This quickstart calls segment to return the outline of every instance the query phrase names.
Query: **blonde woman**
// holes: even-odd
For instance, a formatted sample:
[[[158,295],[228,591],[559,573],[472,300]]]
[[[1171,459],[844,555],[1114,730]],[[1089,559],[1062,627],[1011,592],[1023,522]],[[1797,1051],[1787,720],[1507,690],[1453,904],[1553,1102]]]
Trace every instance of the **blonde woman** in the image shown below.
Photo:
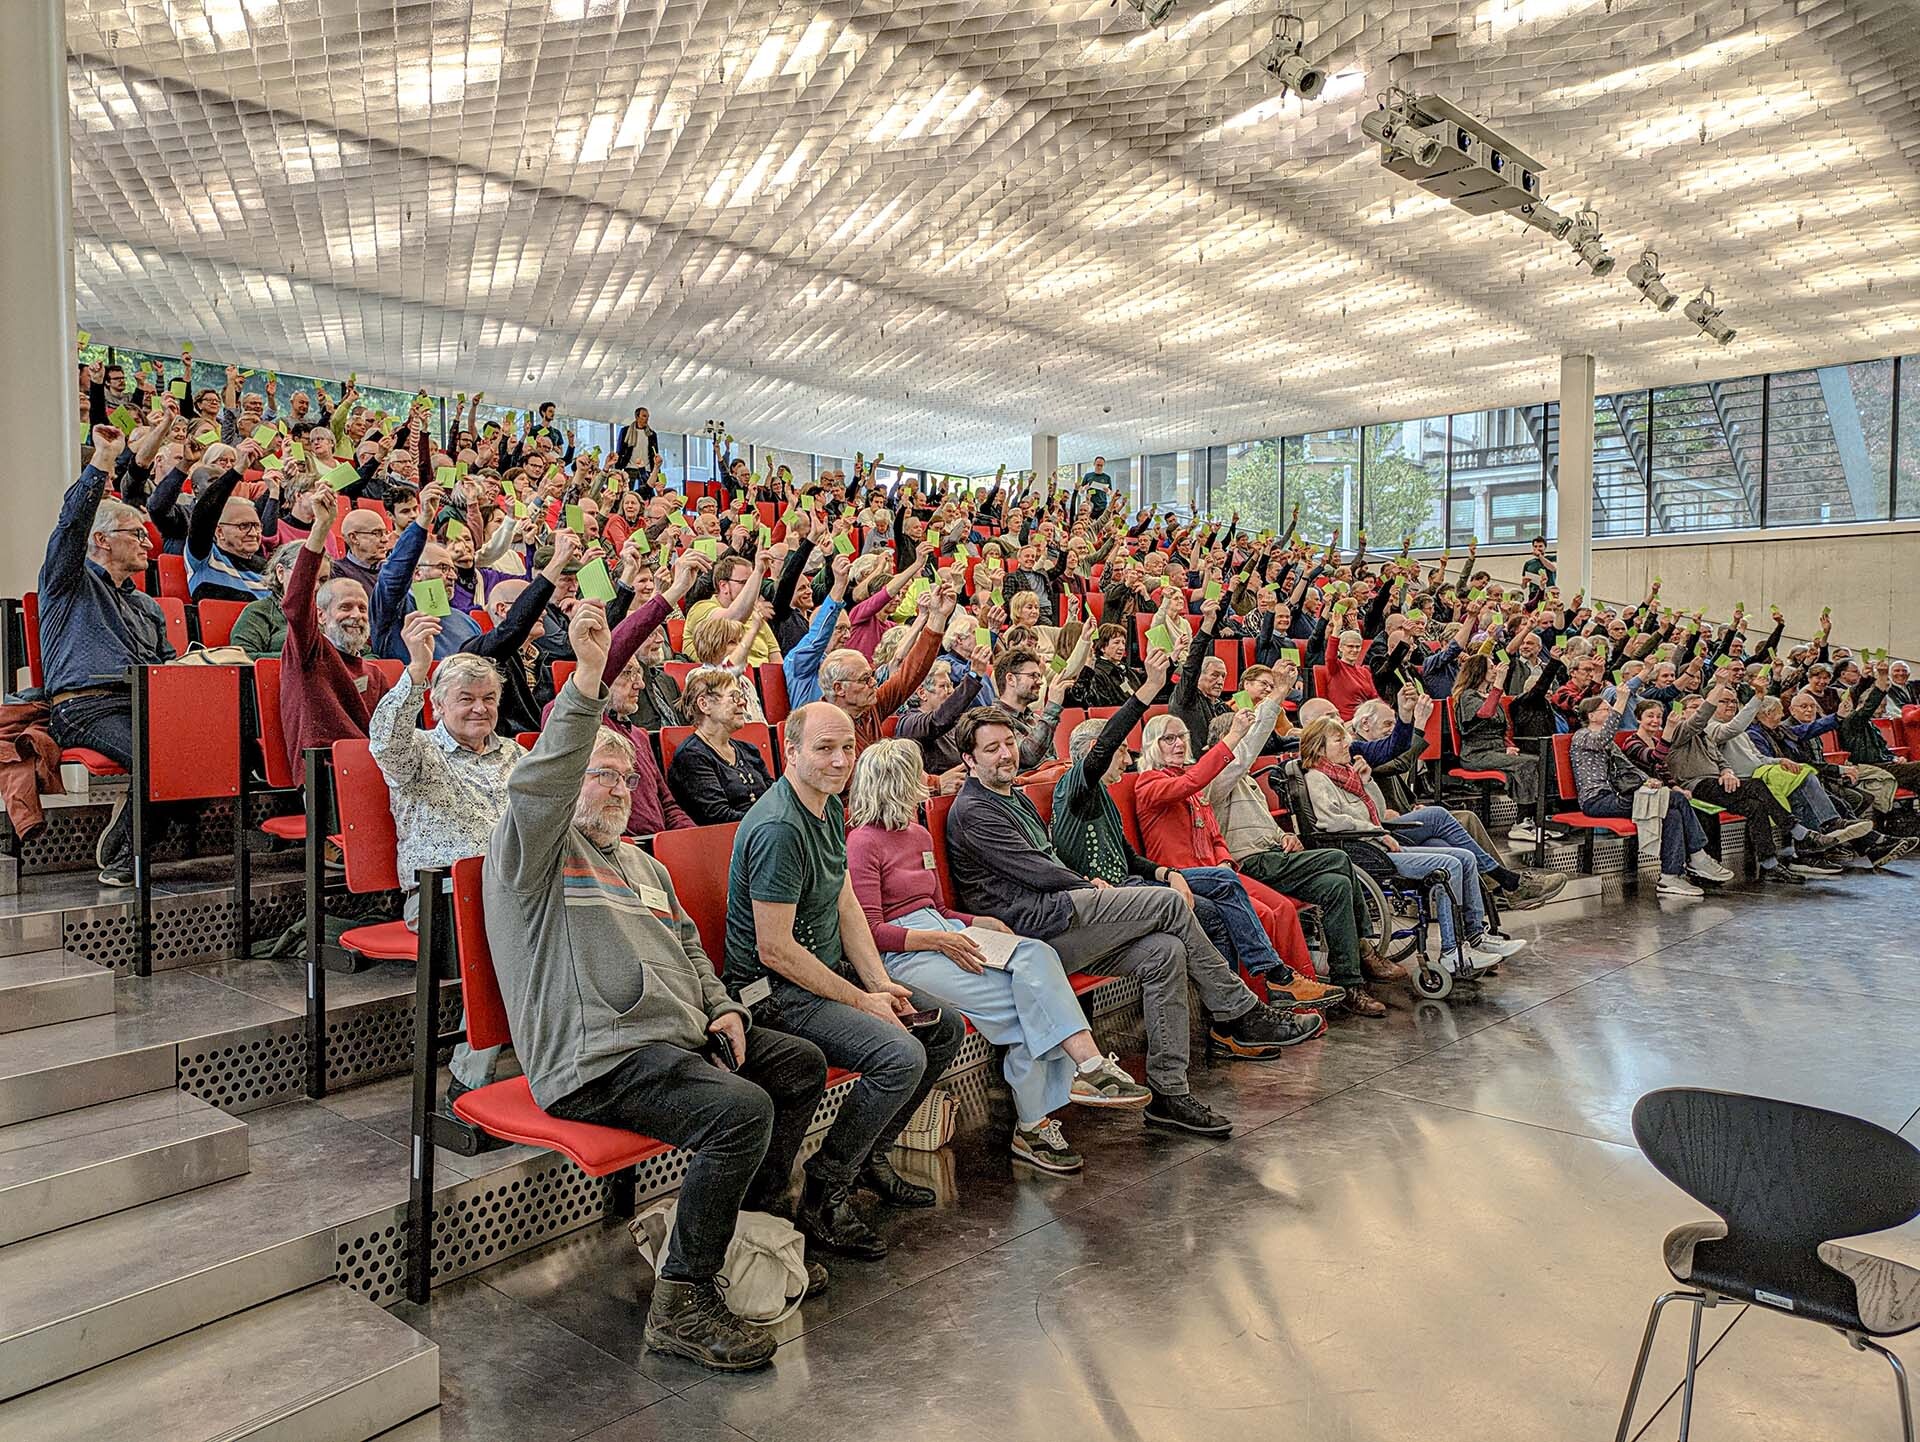
[[[847,869],[890,977],[964,1015],[993,1044],[1007,1047],[1002,1070],[1014,1098],[1018,1118],[1011,1148],[1015,1159],[1056,1175],[1077,1172],[1084,1165],[1051,1115],[1070,1102],[1105,1107],[1144,1107],[1152,1096],[1096,1045],[1055,950],[1039,940],[1019,939],[1004,967],[992,965],[970,931],[1009,934],[1009,928],[993,917],[970,917],[946,906],[929,832],[918,817],[927,796],[920,749],[909,741],[882,740],[861,754],[851,783]]]
[[[684,639],[688,658],[702,665],[724,670],[738,677],[745,677],[749,658],[769,608],[767,603],[756,603],[747,620],[739,622],[714,611],[688,626]],[[757,692],[750,682],[742,685],[741,697],[746,709],[741,724],[765,721]],[[690,709],[683,705],[682,711],[688,718],[688,724],[697,724]]]

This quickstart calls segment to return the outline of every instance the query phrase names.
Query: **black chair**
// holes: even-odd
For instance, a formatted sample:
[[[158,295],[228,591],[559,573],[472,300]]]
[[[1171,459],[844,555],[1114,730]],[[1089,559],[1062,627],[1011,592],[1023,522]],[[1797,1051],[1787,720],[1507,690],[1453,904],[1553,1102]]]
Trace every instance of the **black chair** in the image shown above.
[[[1900,1335],[1920,1326],[1920,1269],[1837,1244],[1831,1239],[1883,1231],[1920,1215],[1920,1150],[1891,1131],[1859,1118],[1800,1104],[1702,1089],[1670,1088],[1643,1095],[1632,1113],[1635,1140],[1657,1170],[1720,1219],[1684,1224],[1665,1238],[1664,1257],[1670,1273],[1690,1289],[1665,1293],[1653,1303],[1616,1438],[1624,1442],[1663,1308],[1680,1299],[1694,1304],[1683,1391],[1680,1439],[1688,1437],[1703,1310],[1727,1302],[1758,1305],[1835,1328],[1855,1349],[1879,1353],[1895,1371],[1906,1442],[1915,1440],[1907,1378],[1897,1355],[1869,1339]]]

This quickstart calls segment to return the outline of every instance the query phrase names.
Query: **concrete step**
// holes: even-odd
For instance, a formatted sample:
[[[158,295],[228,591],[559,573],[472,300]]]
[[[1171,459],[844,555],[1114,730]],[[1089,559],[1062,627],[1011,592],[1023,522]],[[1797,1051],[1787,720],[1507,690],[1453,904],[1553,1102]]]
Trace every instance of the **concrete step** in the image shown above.
[[[167,1089],[0,1127],[0,1246],[246,1173],[249,1164],[248,1125],[185,1093]]]
[[[334,1274],[338,1226],[397,1203],[405,1195],[405,1152],[386,1136],[318,1110],[291,1134],[274,1137],[253,1132],[248,1173],[0,1247],[0,1400],[70,1377],[190,1330],[328,1279]]]
[[[174,1088],[177,1078],[176,1046],[172,1040],[149,1039],[122,1024],[115,1015],[103,1015],[0,1034],[0,1127],[153,1091]]]
[[[0,1442],[79,1442],[139,1438],[157,1442],[365,1442],[439,1405],[438,1346],[359,1294],[330,1280],[194,1330],[0,1405]]]
[[[57,949],[0,958],[0,1034],[111,1013],[114,1008],[113,974],[105,968]]]

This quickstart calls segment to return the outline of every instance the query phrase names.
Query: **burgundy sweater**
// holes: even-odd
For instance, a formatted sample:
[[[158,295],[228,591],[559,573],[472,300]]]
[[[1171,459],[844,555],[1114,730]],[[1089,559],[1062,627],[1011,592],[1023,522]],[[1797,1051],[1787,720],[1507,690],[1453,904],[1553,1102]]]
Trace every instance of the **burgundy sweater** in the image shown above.
[[[907,928],[890,924],[888,920],[924,908],[933,908],[946,917],[971,925],[973,917],[944,905],[938,874],[933,868],[932,838],[926,827],[917,823],[902,830],[887,830],[871,824],[855,828],[847,837],[847,864],[854,891],[865,913],[876,945],[883,952],[907,951]]]
[[[389,688],[385,674],[366,657],[348,658],[324,636],[315,606],[316,583],[321,554],[302,547],[285,589],[282,605],[289,625],[282,653],[281,716],[294,773],[301,774],[303,750],[343,739],[366,738],[370,715]]]

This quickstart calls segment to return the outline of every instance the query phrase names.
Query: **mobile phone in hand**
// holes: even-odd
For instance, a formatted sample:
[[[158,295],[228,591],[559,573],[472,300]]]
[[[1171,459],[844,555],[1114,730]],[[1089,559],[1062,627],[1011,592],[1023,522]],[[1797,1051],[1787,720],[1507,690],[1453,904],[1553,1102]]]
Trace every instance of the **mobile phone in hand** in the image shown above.
[[[726,1032],[709,1032],[704,1049],[705,1053],[724,1069],[733,1072],[739,1071],[739,1061],[735,1053],[731,1038]]]
[[[941,1018],[941,1010],[936,1008],[899,1014],[898,1018],[902,1025],[910,1029],[918,1029],[930,1027],[938,1023]]]

